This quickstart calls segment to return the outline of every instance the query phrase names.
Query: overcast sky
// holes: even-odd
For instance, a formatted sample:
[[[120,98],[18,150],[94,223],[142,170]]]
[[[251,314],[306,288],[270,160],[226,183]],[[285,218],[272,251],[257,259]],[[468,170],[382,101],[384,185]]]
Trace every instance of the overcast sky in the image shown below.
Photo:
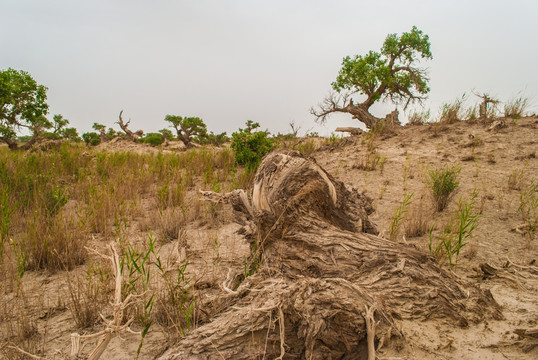
[[[430,37],[433,60],[425,64],[429,70],[431,93],[425,105],[436,113],[443,102],[451,101],[465,92],[488,92],[504,101],[519,95],[530,97],[536,113],[538,97],[538,1],[408,0],[363,1],[275,0],[167,0],[100,0],[84,1],[62,0],[0,0],[0,70],[11,68],[28,71],[39,83],[48,87],[48,101],[52,114],[60,113],[82,132],[89,131],[94,121],[113,127],[120,110],[124,109],[124,118],[131,119],[131,128],[156,131],[167,126],[163,119],[168,114],[203,117],[210,131],[231,133],[250,119],[258,122],[272,132],[287,132],[292,120],[304,130],[312,128],[326,135],[339,126],[353,126],[359,124],[347,116],[335,116],[323,127],[317,126],[308,109],[327,96],[345,55],[366,54],[370,50],[379,50],[387,34],[410,31],[414,24]],[[376,115],[383,116],[395,106],[386,103],[373,109]],[[479,99],[470,95],[469,105]]]

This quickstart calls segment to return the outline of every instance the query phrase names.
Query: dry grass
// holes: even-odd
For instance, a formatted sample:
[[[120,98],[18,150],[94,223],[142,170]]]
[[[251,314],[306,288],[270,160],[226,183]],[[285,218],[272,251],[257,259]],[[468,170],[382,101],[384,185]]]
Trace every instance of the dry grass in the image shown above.
[[[506,102],[504,108],[504,116],[508,118],[518,119],[526,115],[527,110],[530,104],[529,98],[523,97],[518,97],[513,99]]]
[[[404,227],[405,231],[405,237],[410,238],[419,237],[427,233],[430,225],[431,217],[426,213],[426,209],[421,199],[418,203],[414,204],[410,207],[408,215],[406,219]]]
[[[98,246],[113,241],[118,242],[123,255],[130,245],[129,236],[138,220],[138,228],[155,235],[163,243],[178,239],[187,222],[198,221],[209,226],[216,226],[230,220],[230,214],[222,206],[203,203],[198,199],[198,190],[229,191],[238,188],[249,188],[254,175],[237,166],[231,149],[198,148],[179,153],[144,153],[89,150],[79,145],[63,145],[59,151],[28,153],[8,151],[5,147],[0,148],[0,295],[2,307],[0,315],[0,355],[10,359],[25,358],[6,346],[12,343],[33,354],[38,354],[46,335],[38,336],[37,313],[20,306],[32,306],[27,302],[31,294],[24,292],[24,280],[28,271],[70,271],[83,264],[83,274],[80,268],[65,274],[67,287],[63,291],[75,328],[84,329],[100,321],[99,314],[107,311],[112,279],[109,270],[101,268],[89,255],[85,247],[91,243]],[[153,271],[146,284],[154,295],[153,300],[157,310],[155,317],[161,323],[184,334],[196,325],[194,310],[194,297],[185,295],[177,286],[188,286],[177,279],[172,287],[170,272]],[[148,309],[138,306],[131,311],[137,314],[137,319],[150,319]],[[136,282],[134,289],[143,294],[142,285]],[[184,309],[173,306],[185,301]],[[146,243],[141,245],[140,253],[146,251]],[[15,292],[20,299],[11,298]]]

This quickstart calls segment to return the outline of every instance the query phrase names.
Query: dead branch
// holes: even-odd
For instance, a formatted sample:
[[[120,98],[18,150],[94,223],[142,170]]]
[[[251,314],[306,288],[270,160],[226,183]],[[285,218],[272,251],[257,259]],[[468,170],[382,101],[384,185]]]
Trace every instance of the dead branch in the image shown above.
[[[121,110],[119,116],[119,120],[116,122],[125,133],[128,139],[134,142],[137,142],[139,138],[143,136],[143,130],[139,130],[135,132],[132,132],[128,127],[130,123],[131,120],[127,121],[127,123],[124,123],[122,116],[123,110]]]
[[[102,314],[101,317],[105,325],[105,329],[95,334],[83,335],[76,333],[71,334],[72,349],[71,350],[71,356],[78,356],[81,349],[79,341],[102,336],[95,348],[89,355],[88,360],[95,360],[99,359],[106,349],[111,340],[116,336],[126,332],[136,334],[140,334],[131,330],[130,326],[134,319],[133,317],[122,325],[124,310],[128,307],[134,304],[139,297],[144,294],[137,295],[129,294],[122,302],[122,275],[121,266],[118,254],[113,243],[109,245],[110,255],[104,255],[93,249],[87,248],[89,252],[91,252],[103,258],[111,261],[114,270],[115,284],[114,300],[111,304],[113,309],[113,319],[106,319]]]

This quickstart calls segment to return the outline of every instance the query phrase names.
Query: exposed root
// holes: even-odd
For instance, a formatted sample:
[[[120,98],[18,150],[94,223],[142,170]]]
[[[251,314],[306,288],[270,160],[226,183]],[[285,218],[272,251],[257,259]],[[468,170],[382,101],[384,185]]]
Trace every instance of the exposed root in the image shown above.
[[[365,319],[367,336],[368,354],[368,360],[376,360],[375,349],[375,336],[376,324],[374,316],[375,312],[375,306],[367,307],[369,306],[365,305],[365,310],[366,310],[364,318]]]

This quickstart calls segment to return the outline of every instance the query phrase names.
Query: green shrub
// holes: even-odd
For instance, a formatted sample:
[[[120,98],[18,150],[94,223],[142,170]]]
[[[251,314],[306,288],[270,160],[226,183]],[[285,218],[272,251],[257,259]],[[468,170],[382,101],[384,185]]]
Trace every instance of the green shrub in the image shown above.
[[[429,251],[438,258],[445,254],[451,268],[457,265],[459,255],[462,248],[467,245],[468,240],[476,228],[480,217],[475,210],[475,202],[478,192],[474,189],[469,202],[463,201],[460,197],[458,208],[451,221],[445,228],[442,234],[438,235],[434,240],[433,231],[433,227],[430,228],[429,245]]]
[[[239,129],[239,131],[232,134],[232,140],[231,147],[235,154],[236,162],[240,165],[245,165],[247,171],[255,171],[260,163],[263,156],[272,150],[273,146],[273,139],[268,137],[268,131],[261,131],[251,132],[260,126],[260,125],[249,120],[246,124],[248,126],[244,129]]]
[[[100,145],[101,141],[100,135],[94,132],[87,132],[89,133],[84,133],[82,134],[82,138],[87,145],[92,146]]]
[[[208,144],[216,146],[221,146],[225,143],[230,141],[230,138],[228,137],[226,132],[223,132],[219,134],[216,134],[211,131],[211,132],[204,137],[200,139],[200,143],[204,145],[204,144]]]
[[[164,136],[160,133],[147,133],[144,137],[140,139],[140,142],[149,144],[152,146],[157,146],[161,145],[164,141]]]
[[[447,167],[444,169],[437,169],[428,171],[429,178],[427,180],[427,186],[431,189],[437,211],[442,211],[448,204],[453,192],[459,184],[456,180],[458,175],[461,170],[462,169],[458,166]]]

